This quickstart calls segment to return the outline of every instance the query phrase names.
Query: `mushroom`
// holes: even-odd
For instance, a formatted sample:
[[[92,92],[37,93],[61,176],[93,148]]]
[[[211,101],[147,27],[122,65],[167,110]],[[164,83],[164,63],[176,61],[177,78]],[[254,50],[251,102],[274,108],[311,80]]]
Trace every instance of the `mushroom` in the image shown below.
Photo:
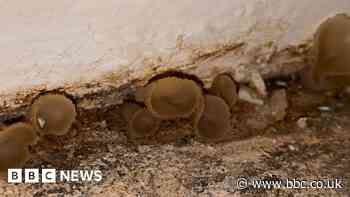
[[[196,109],[203,98],[202,91],[198,84],[192,80],[173,77],[169,77],[160,79],[149,84],[147,94],[145,98],[145,103],[149,111],[155,116],[161,119],[172,119],[189,117]]]
[[[76,117],[76,111],[75,106],[71,100],[66,97],[62,95],[56,94],[50,94],[44,95],[39,97],[33,104],[31,108],[30,117],[32,123],[37,131],[41,134],[45,135],[49,134],[58,135],[64,135],[68,132]]]
[[[132,139],[141,138],[145,138],[154,136],[158,130],[160,125],[160,120],[152,115],[147,109],[137,104],[133,103],[124,103],[121,108],[123,118],[128,122],[128,134]]]
[[[230,108],[237,102],[237,87],[233,79],[227,74],[221,74],[217,76],[216,76],[209,91],[210,94],[220,97],[225,101]]]
[[[36,135],[35,131],[31,125],[24,123],[18,123],[9,127],[0,133],[0,172],[2,173],[6,172],[10,168],[18,168],[22,167],[29,158],[30,154],[29,153],[28,146],[36,144],[38,140],[38,136]]]
[[[231,127],[230,122],[230,108],[223,99],[217,96],[210,95],[206,95],[204,103],[204,109],[200,116],[195,120],[195,132],[198,137],[207,141],[217,141],[222,140]]]
[[[313,80],[316,82],[306,82],[307,85],[312,86],[311,88],[315,89],[328,90],[340,90],[350,85],[350,64],[349,66],[350,58],[350,17],[343,14],[339,14],[335,16],[328,19],[320,25],[315,37],[314,42],[314,54],[316,59],[312,68],[309,72],[312,72],[309,80]]]

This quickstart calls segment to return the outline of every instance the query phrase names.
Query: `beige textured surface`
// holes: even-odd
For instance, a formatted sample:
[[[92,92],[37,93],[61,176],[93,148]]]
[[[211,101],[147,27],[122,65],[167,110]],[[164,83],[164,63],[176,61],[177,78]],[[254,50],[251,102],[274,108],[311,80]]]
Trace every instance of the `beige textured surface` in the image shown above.
[[[312,0],[296,2],[292,0],[281,1],[277,0],[224,0],[220,1],[202,0],[189,1],[185,0],[172,1],[168,0],[142,0],[138,1],[116,0],[109,0],[97,3],[93,0],[61,1],[49,1],[39,0],[34,2],[25,2],[18,0],[9,1],[1,0],[0,5],[0,23],[2,24],[0,42],[0,74],[1,82],[0,93],[4,95],[14,90],[23,89],[44,85],[51,88],[74,82],[87,82],[98,78],[111,71],[118,73],[126,69],[140,71],[147,62],[155,62],[159,65],[191,64],[193,55],[199,52],[207,53],[221,45],[231,43],[246,43],[250,46],[266,44],[271,42],[278,47],[283,48],[291,44],[299,44],[310,37],[318,23],[328,16],[338,12],[344,12],[349,13],[350,5],[347,0],[320,0],[316,2]]]

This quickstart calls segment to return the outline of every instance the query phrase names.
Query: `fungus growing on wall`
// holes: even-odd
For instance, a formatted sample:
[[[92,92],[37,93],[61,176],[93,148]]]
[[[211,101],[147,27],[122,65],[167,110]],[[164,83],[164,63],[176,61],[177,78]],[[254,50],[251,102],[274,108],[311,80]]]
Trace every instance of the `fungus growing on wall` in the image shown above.
[[[8,168],[21,168],[29,158],[29,153],[28,146],[36,144],[38,140],[38,136],[36,135],[35,131],[31,125],[23,123],[17,123],[0,132],[0,172],[6,172]]]
[[[76,116],[76,111],[75,106],[71,100],[66,97],[62,95],[54,94],[44,95],[39,97],[33,104],[31,108],[30,117],[32,123],[37,131],[44,135],[48,134],[59,135],[63,135],[67,133],[75,120]]]
[[[218,141],[222,139],[229,130],[231,128],[230,123],[230,110],[228,106],[222,98],[216,96],[210,95],[205,95],[204,109],[200,116],[196,121],[195,126],[195,131],[198,137],[207,141]]]
[[[198,84],[192,80],[173,77],[168,77],[157,80],[151,83],[145,99],[145,103],[149,111],[155,116],[162,119],[172,119],[184,117],[189,117],[195,110],[198,106],[199,102],[203,99],[202,91]]]
[[[134,139],[139,138],[145,138],[150,137],[155,135],[159,128],[160,124],[160,120],[152,115],[147,109],[137,104],[133,103],[125,103],[121,106],[121,110],[123,118],[128,122],[128,136]]]
[[[220,97],[225,100],[225,101],[228,105],[231,108],[237,101],[237,88],[235,83],[233,79],[227,74],[221,74],[217,76],[216,76],[214,80],[210,89],[209,90],[210,94]]]
[[[343,14],[339,14],[335,16],[328,19],[320,25],[315,37],[314,42],[314,49],[315,61],[311,71],[311,78],[316,82],[311,83],[314,89],[341,89],[345,87],[350,85],[350,38],[350,18]]]

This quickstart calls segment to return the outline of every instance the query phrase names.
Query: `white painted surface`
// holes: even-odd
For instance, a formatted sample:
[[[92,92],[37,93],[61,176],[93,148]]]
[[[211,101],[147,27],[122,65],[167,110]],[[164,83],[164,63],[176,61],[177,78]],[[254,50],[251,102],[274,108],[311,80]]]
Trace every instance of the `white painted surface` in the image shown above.
[[[182,48],[199,49],[208,48],[231,41],[243,41],[249,44],[259,44],[277,40],[278,47],[299,43],[310,37],[319,23],[327,17],[339,12],[350,14],[350,0],[306,0],[302,1],[288,0],[220,0],[107,0],[103,1],[87,0],[39,0],[33,1],[11,0],[0,0],[0,22],[1,26],[0,47],[0,78],[1,82],[0,94],[6,94],[13,90],[23,89],[45,84],[49,87],[61,86],[65,83],[86,82],[95,79],[108,72],[117,71],[122,68],[141,68],[143,59],[161,57],[163,62],[172,62],[181,57],[186,62],[188,56],[180,54],[186,52],[177,48],[182,37]]]

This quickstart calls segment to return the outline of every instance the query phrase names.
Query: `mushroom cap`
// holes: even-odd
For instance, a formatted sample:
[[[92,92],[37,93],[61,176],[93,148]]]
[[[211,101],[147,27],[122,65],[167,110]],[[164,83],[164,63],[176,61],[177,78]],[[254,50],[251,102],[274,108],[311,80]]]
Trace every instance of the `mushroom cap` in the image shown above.
[[[22,123],[17,123],[10,126],[0,133],[0,138],[5,139],[12,141],[14,141],[19,144],[26,145],[24,146],[34,145],[38,142],[39,138],[34,129],[30,124]]]
[[[0,140],[0,172],[5,172],[8,170],[6,169],[15,168],[21,168],[28,160],[30,156],[29,152],[28,147],[12,142],[4,142]]]
[[[314,80],[318,81],[319,85],[323,86],[327,89],[332,88],[341,88],[350,85],[350,54],[350,19],[347,15],[339,14],[335,16],[328,19],[323,23],[320,26],[316,34],[314,42],[314,51],[316,59],[315,64],[312,71]]]
[[[21,168],[28,160],[30,155],[29,152],[28,147],[25,146],[21,144],[18,144],[12,141],[4,141],[0,139],[0,172],[5,172],[10,168]]]
[[[228,106],[222,98],[216,96],[210,95],[206,95],[205,98],[205,103],[204,101],[205,106],[203,111],[200,117],[196,122],[195,127],[195,131],[198,137],[207,141],[218,141],[223,139],[231,127],[230,122],[230,110]]]
[[[129,136],[132,138],[145,138],[150,137],[155,135],[158,130],[160,126],[160,119],[157,118],[152,115],[148,110],[144,108],[139,108],[133,115],[129,120],[128,127]]]
[[[156,81],[151,83],[147,92],[147,95],[145,99],[145,103],[149,111],[155,116],[161,119],[171,119],[188,117],[194,112],[203,96],[202,91],[198,84],[192,80],[173,77],[167,77]]]
[[[32,145],[36,143],[38,138],[35,133],[33,128],[29,124],[19,123],[8,128],[0,133],[0,172],[4,172],[10,168],[19,168],[23,166],[25,162],[29,159],[29,154],[28,145]]]
[[[210,94],[217,96],[223,99],[227,103],[230,108],[237,102],[237,87],[233,79],[227,74],[221,74],[217,76],[216,76],[209,91]]]
[[[39,97],[33,104],[31,108],[31,120],[36,130],[37,130],[42,134],[64,135],[68,132],[76,117],[76,111],[75,106],[71,100],[66,97],[62,95],[54,94],[44,95]]]

